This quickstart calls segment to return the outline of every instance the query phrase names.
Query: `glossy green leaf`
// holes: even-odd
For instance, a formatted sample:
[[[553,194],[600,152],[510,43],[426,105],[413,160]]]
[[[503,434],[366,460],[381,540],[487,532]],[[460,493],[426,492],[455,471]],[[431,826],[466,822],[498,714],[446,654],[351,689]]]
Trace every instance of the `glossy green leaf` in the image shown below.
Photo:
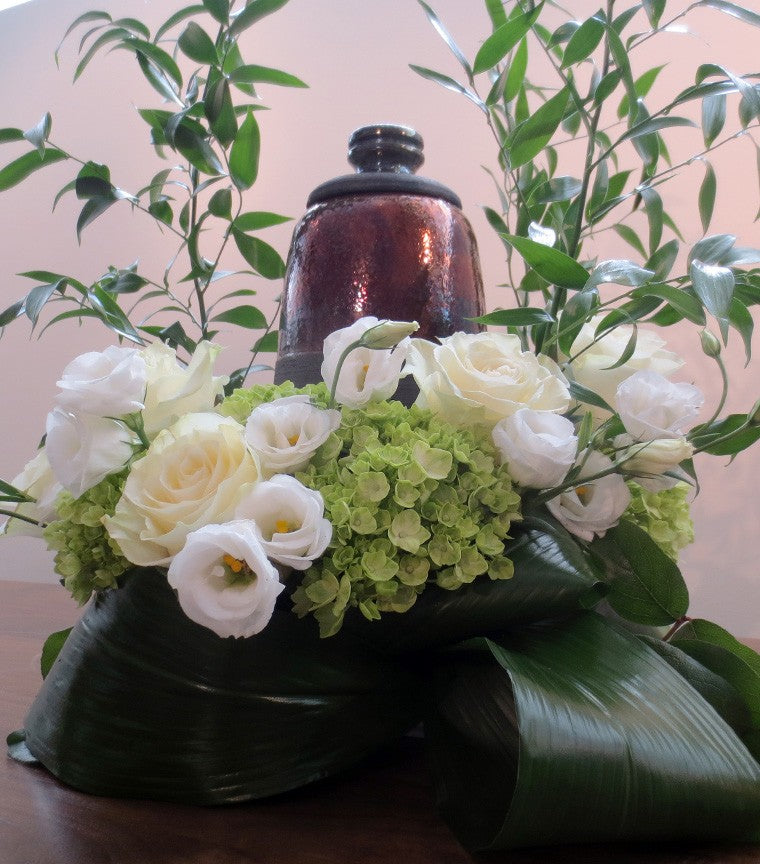
[[[130,38],[123,41],[123,47],[145,57],[170,80],[177,90],[181,89],[183,81],[181,72],[175,60],[163,49],[153,43],[135,38]]]
[[[726,257],[730,255],[735,245],[737,239],[735,235],[727,234],[718,234],[705,237],[696,243],[689,252],[688,263],[696,259],[706,263],[717,264],[724,264]]]
[[[155,36],[155,41],[160,42],[168,32],[176,26],[189,18],[207,11],[205,5],[195,4],[183,8],[172,14],[157,30]]]
[[[465,645],[437,668],[433,698],[425,723],[441,811],[461,841],[472,850],[492,850],[535,845],[643,840],[659,843],[688,838],[691,842],[756,838],[760,809],[760,767],[725,721],[668,663],[639,639],[592,613],[548,627],[521,630],[489,641]]]
[[[599,82],[594,92],[594,104],[598,106],[602,104],[616,89],[622,78],[621,70],[613,69],[604,76]]]
[[[488,109],[485,103],[476,93],[449,76],[435,71],[431,69],[413,64],[409,64],[410,68],[419,75],[440,85],[447,89],[460,94],[466,97],[485,113],[488,114]]]
[[[649,239],[648,246],[651,255],[659,248],[663,229],[664,214],[662,198],[656,190],[649,186],[642,186],[638,190],[643,202],[647,217],[649,228]]]
[[[607,30],[607,40],[612,57],[623,82],[628,96],[629,115],[633,116],[637,107],[638,96],[632,74],[627,50],[616,30],[608,25]]]
[[[586,19],[570,38],[563,55],[562,66],[566,67],[580,62],[589,57],[601,42],[605,32],[605,20],[603,11],[600,9],[596,14]]]
[[[173,211],[168,201],[164,199],[150,202],[148,208],[149,213],[161,222],[169,226],[173,223]]]
[[[627,243],[631,246],[644,258],[646,258],[646,252],[642,243],[637,233],[631,227],[621,223],[619,223],[612,226],[614,231]]]
[[[130,31],[125,28],[114,27],[107,30],[98,37],[90,46],[78,63],[72,80],[77,81],[92,60],[102,48],[112,42],[119,42],[132,37]]]
[[[101,288],[96,286],[88,296],[92,307],[106,326],[117,334],[139,344],[143,344],[143,341],[113,296]]]
[[[525,237],[520,237],[513,235],[506,235],[505,240],[510,243],[533,269],[549,283],[568,288],[581,289],[586,283],[590,275],[584,267],[573,258],[558,250],[533,241]]]
[[[748,448],[760,439],[760,426],[748,426],[746,414],[733,414],[718,422],[714,422],[708,426],[700,426],[693,430],[690,437],[695,447],[711,455],[722,456],[732,456]]]
[[[263,211],[251,211],[238,215],[234,221],[235,227],[239,230],[245,232],[258,230],[292,221],[290,217],[284,216],[279,214]]]
[[[665,64],[652,68],[646,71],[634,81],[634,88],[638,97],[643,99],[649,92],[662,71],[665,67]],[[631,112],[631,104],[627,92],[621,100],[617,110],[618,117],[622,119]]]
[[[67,154],[55,148],[47,147],[42,156],[36,151],[26,153],[0,169],[0,193],[18,184],[35,172],[42,168],[68,158]]]
[[[678,240],[672,239],[660,247],[650,256],[646,262],[646,267],[654,272],[654,281],[664,281],[669,275],[678,255],[679,249],[679,245]]]
[[[666,0],[643,0],[642,4],[644,8],[652,28],[657,28],[666,5]]]
[[[423,0],[418,0],[419,5],[421,6],[432,26],[443,40],[457,61],[465,71],[470,81],[472,81],[473,72],[471,67],[464,54],[432,8]]]
[[[473,65],[473,70],[476,75],[494,67],[519,43],[528,32],[540,13],[543,2],[537,5],[535,9],[527,13],[522,13],[509,19],[491,34],[483,43],[477,53]]]
[[[586,288],[602,284],[616,284],[631,287],[638,287],[651,280],[654,275],[653,271],[643,268],[628,260],[622,259],[609,259],[601,262],[592,270]]]
[[[208,208],[209,212],[218,217],[228,220],[232,220],[232,215],[231,211],[232,205],[232,196],[230,188],[226,188],[215,191],[208,202]]]
[[[737,4],[723,0],[700,0],[695,5],[702,6],[706,6],[720,10],[733,17],[737,18],[745,23],[760,27],[760,14]]]
[[[681,289],[665,284],[650,284],[637,289],[632,293],[635,298],[658,297],[666,302],[682,316],[700,326],[704,326],[705,322],[704,312],[700,303],[693,295]]]
[[[203,5],[216,21],[222,24],[227,24],[230,11],[230,0],[203,0]]]
[[[42,679],[46,678],[61,650],[72,628],[71,627],[66,629],[52,633],[46,640],[43,646],[40,663]]]
[[[492,24],[492,29],[495,30],[508,21],[502,0],[485,0],[485,6]]]
[[[254,346],[254,352],[259,353],[272,353],[277,351],[278,347],[278,335],[277,331],[270,331],[257,340]]]
[[[255,271],[265,278],[270,279],[281,279],[285,273],[285,264],[278,252],[268,244],[256,237],[252,237],[233,227],[232,234],[238,249],[245,260]]]
[[[735,283],[735,277],[730,268],[705,263],[696,259],[692,259],[689,270],[695,292],[707,310],[716,317],[721,324],[721,328],[724,335],[724,342],[727,337],[727,318],[733,294]]]
[[[229,81],[234,84],[245,83],[269,83],[281,86],[304,88],[309,86],[304,82],[295,76],[281,70],[265,66],[246,64],[237,67],[229,73]]]
[[[707,232],[713,215],[717,189],[717,181],[714,169],[710,163],[705,160],[705,175],[701,184],[698,197],[698,203],[700,216],[703,232]]]
[[[35,325],[44,306],[55,292],[61,290],[65,284],[65,280],[62,279],[50,284],[39,285],[32,289],[27,296],[25,302],[25,313],[34,326]]]
[[[221,76],[207,87],[204,100],[204,110],[212,132],[224,149],[229,146],[235,139],[237,133],[238,125],[231,96],[229,81]]]
[[[195,21],[190,21],[178,38],[177,45],[186,56],[198,63],[212,66],[218,63],[217,51],[213,41],[205,31]]]
[[[550,203],[560,201],[568,201],[578,195],[582,188],[582,183],[579,179],[569,176],[553,177],[537,188],[531,197],[538,203]]]
[[[598,295],[596,291],[583,291],[571,297],[564,306],[559,319],[558,330],[558,342],[560,350],[566,355],[570,356],[572,346],[581,329],[590,317],[593,311],[598,305]]]
[[[491,326],[511,326],[520,327],[544,324],[553,324],[554,320],[549,312],[543,309],[524,307],[522,308],[496,310],[474,319],[473,320],[479,323]]]
[[[256,307],[247,305],[243,306],[238,306],[227,310],[213,317],[211,321],[231,323],[249,329],[264,329],[267,325],[267,320],[263,313]]]
[[[25,311],[25,304],[24,300],[19,300],[0,312],[0,328],[4,327],[23,315]]]
[[[218,157],[207,140],[195,134],[185,123],[181,123],[177,128],[174,134],[174,143],[177,150],[196,168],[202,173],[213,175],[220,175],[224,173],[224,169]]]
[[[25,136],[23,130],[16,128],[6,127],[4,128],[0,128],[0,144],[10,142],[19,141],[23,140]]]
[[[240,127],[230,150],[229,163],[230,177],[237,188],[242,191],[248,189],[255,183],[258,173],[258,167],[260,152],[260,131],[253,112],[249,110],[244,121]]]
[[[508,157],[512,168],[517,168],[534,158],[549,142],[557,130],[563,118],[569,98],[569,92],[567,88],[563,88],[544,103],[519,126],[511,138],[508,148]]]
[[[235,14],[234,19],[229,29],[229,35],[235,37],[258,21],[282,8],[289,0],[249,0],[246,6],[239,12]]]
[[[524,83],[528,62],[528,41],[526,36],[519,42],[512,56],[508,69],[504,87],[504,98],[506,102],[510,102],[514,100]]]
[[[158,93],[168,100],[175,102],[180,105],[184,104],[177,91],[169,79],[161,70],[154,66],[144,54],[138,51],[136,54],[138,64],[145,78]],[[154,143],[164,143],[160,141],[154,141]]]
[[[614,409],[598,394],[575,381],[571,380],[568,384],[568,388],[571,395],[574,399],[581,403],[600,408],[612,414],[614,413]]]
[[[723,129],[726,117],[726,110],[727,100],[725,94],[718,94],[710,96],[706,96],[702,101],[701,118],[704,142],[706,147],[710,147]]]
[[[79,16],[70,24],[55,51],[56,60],[59,51],[63,43],[67,38],[76,28],[82,24],[94,21],[107,22],[112,22],[112,16],[108,13],[104,11],[96,11],[88,11]]]
[[[729,324],[738,331],[742,339],[745,351],[745,366],[750,362],[752,354],[752,337],[754,329],[754,320],[752,315],[743,303],[734,295],[729,308]]]

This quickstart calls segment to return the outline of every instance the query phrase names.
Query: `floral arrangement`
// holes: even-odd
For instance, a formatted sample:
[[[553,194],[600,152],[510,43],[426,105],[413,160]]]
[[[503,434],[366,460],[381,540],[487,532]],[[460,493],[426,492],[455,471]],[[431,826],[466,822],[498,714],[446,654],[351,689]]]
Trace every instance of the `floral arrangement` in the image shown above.
[[[96,22],[80,72],[102,46],[115,41],[135,54],[142,73],[178,111],[141,111],[156,143],[186,158],[185,204],[176,222],[163,171],[145,188],[148,204],[115,188],[105,167],[85,161],[72,186],[86,201],[77,230],[123,198],[172,229],[190,266],[188,300],[178,300],[168,267],[161,283],[117,267],[91,287],[62,274],[31,273],[40,284],[0,315],[0,327],[26,315],[34,325],[47,302],[75,303],[56,318],[94,316],[133,345],[82,354],[63,369],[42,446],[13,483],[0,483],[6,533],[34,532],[56,551],[55,571],[86,612],[77,627],[50,637],[43,652],[44,687],[8,748],[17,759],[38,759],[63,781],[93,793],[212,804],[266,797],[336,772],[423,721],[443,814],[464,844],[475,849],[614,839],[760,839],[760,657],[713,622],[691,619],[677,554],[693,539],[689,505],[697,454],[735,455],[760,438],[758,408],[722,417],[728,381],[720,354],[732,328],[750,349],[751,307],[760,297],[756,250],[738,248],[730,235],[707,236],[691,248],[688,276],[669,277],[678,249],[661,238],[667,222],[658,191],[664,129],[687,125],[671,111],[692,98],[705,100],[705,135],[713,141],[723,127],[726,94],[738,92],[744,129],[760,117],[757,86],[720,68],[702,69],[693,90],[657,113],[643,107],[651,77],[633,79],[622,33],[639,12],[657,33],[666,3],[646,3],[614,18],[612,0],[593,17],[549,33],[539,22],[542,8],[486,2],[494,29],[470,64],[429,5],[420,4],[465,71],[465,84],[421,66],[416,71],[468,97],[484,114],[498,142],[501,213],[486,211],[504,241],[517,304],[479,319],[496,330],[421,340],[415,323],[362,317],[325,339],[320,384],[244,384],[253,362],[228,376],[215,373],[214,319],[264,331],[253,351],[272,348],[273,320],[246,304],[209,313],[218,265],[229,240],[259,276],[280,278],[283,259],[254,233],[285,218],[263,211],[243,212],[242,195],[255,181],[260,140],[253,106],[233,107],[232,86],[254,99],[253,83],[300,86],[292,75],[243,62],[237,37],[285,2],[253,0],[234,13],[226,0],[206,0],[173,15],[152,39],[140,22],[90,12],[73,25]],[[690,321],[725,383],[721,402],[706,421],[698,419],[705,400],[656,329]],[[645,258],[643,265],[582,254],[603,219],[634,198],[646,208],[649,250],[624,220],[614,225]],[[29,131],[1,129],[0,141],[28,141],[34,150],[0,171],[0,189],[69,154],[49,142],[50,120]],[[118,297],[145,289],[199,326],[197,341],[179,324],[132,323]],[[572,137],[585,128],[589,148],[582,179],[558,174],[551,138],[562,125]],[[529,39],[551,56],[563,87],[552,96],[525,77]],[[627,130],[615,143],[600,128],[601,109],[619,86],[625,91]],[[625,192],[631,173],[610,171],[624,143],[633,142],[644,166],[640,182]],[[175,59],[157,43],[178,25],[177,50],[207,69],[185,83]],[[224,225],[222,245],[213,259],[199,253],[201,226],[214,218]],[[420,394],[410,406],[393,398],[402,377],[412,376]],[[758,16],[732,3],[704,3],[754,26]],[[582,66],[593,66],[588,98],[577,90]],[[711,218],[710,186],[699,197],[705,231]],[[191,18],[210,15],[219,30],[214,39]],[[532,113],[526,100],[536,91],[545,97]],[[488,78],[488,96],[478,94],[478,75]]]

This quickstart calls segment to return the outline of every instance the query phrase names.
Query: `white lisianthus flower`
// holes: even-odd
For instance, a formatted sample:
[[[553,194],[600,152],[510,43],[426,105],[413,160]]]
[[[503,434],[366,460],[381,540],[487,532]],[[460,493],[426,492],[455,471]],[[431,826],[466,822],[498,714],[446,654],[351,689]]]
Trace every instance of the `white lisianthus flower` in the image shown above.
[[[624,364],[615,368],[611,368],[623,355],[633,331],[631,326],[618,326],[594,342],[596,328],[604,316],[597,315],[584,325],[572,345],[570,355],[575,358],[571,364],[572,376],[577,382],[598,394],[612,407],[618,386],[636,371],[651,370],[667,377],[673,374],[684,364],[679,356],[665,349],[666,342],[655,332],[641,327],[637,329],[636,348],[631,358]],[[598,416],[600,409],[593,408],[594,413]]]
[[[245,485],[255,483],[259,478],[258,463],[244,441],[244,428],[234,420],[210,413],[186,415],[170,428],[159,433],[143,457],[133,464],[113,516],[103,518],[104,526],[129,561],[140,566],[165,565],[182,549],[189,534],[208,524],[224,522],[231,519]]]
[[[22,472],[11,481],[12,485],[35,499],[35,502],[25,502],[15,505],[14,510],[18,514],[35,520],[43,525],[58,518],[55,503],[57,497],[63,488],[55,479],[47,457],[46,451],[42,449],[27,463]],[[4,524],[0,532],[7,535],[43,537],[42,527],[14,518],[9,518]]]
[[[576,458],[578,440],[573,423],[561,415],[529,409],[520,409],[512,415],[499,421],[492,431],[492,439],[508,469],[511,477],[524,488],[548,489],[561,483]]]
[[[629,434],[637,441],[650,441],[660,438],[678,438],[684,430],[685,425],[697,415],[704,401],[703,393],[695,386],[687,383],[674,383],[658,373],[650,370],[636,372],[618,386],[615,401],[620,418]]]
[[[410,341],[408,336],[401,339],[393,350],[357,347],[348,354],[340,370],[335,396],[340,404],[353,408],[361,407],[370,402],[391,398],[397,389],[403,365],[408,353]],[[348,327],[333,331],[324,341],[321,375],[328,388],[332,388],[340,359],[349,345],[360,340],[365,332],[377,326],[380,322],[373,316],[364,316]]]
[[[290,475],[276,475],[269,480],[261,482],[248,489],[235,510],[235,519],[250,519],[255,525],[255,531],[268,557],[285,566],[304,571],[324,553],[332,537],[332,527],[330,522],[324,518],[324,501],[319,493],[306,487]]]
[[[294,472],[305,468],[314,453],[340,425],[341,416],[339,411],[322,409],[312,404],[307,395],[295,395],[264,403],[253,409],[247,421],[245,435],[248,445],[259,457],[263,477],[284,472]]]
[[[222,525],[207,525],[189,534],[184,546],[173,559],[168,569],[168,582],[176,591],[181,608],[190,619],[224,637],[246,638],[262,631],[272,617],[277,597],[285,587],[279,581],[277,569],[268,560],[250,522],[244,521],[232,521]]]
[[[625,449],[618,453],[618,459],[623,460],[621,468],[636,475],[636,482],[649,491],[656,492],[671,488],[679,482],[677,478],[662,476],[669,471],[675,471],[681,462],[692,457],[694,452],[694,447],[684,436],[655,439],[637,443],[630,435],[621,435],[614,438],[616,447]]]
[[[559,413],[567,409],[570,399],[566,380],[555,362],[548,357],[523,350],[518,336],[496,333],[482,333],[474,334],[456,333],[441,339],[438,345],[422,339],[413,339],[407,366],[421,390],[416,404],[430,409],[455,425],[486,423],[491,425],[523,408]]]
[[[146,434],[151,439],[162,429],[167,428],[185,414],[211,411],[228,380],[227,376],[213,376],[213,366],[221,347],[205,341],[198,344],[189,364],[185,367],[179,361],[174,350],[161,343],[153,343],[142,352],[147,368],[147,385],[143,415],[143,421]]]
[[[57,383],[59,390],[55,400],[57,407],[74,414],[85,413],[102,417],[119,417],[142,410],[147,378],[145,362],[138,349],[110,346],[101,352],[88,352],[77,357],[64,368],[61,378]]]
[[[584,482],[584,478],[588,478],[612,467],[612,461],[605,455],[595,451],[586,458],[575,487],[567,490],[547,502],[548,509],[569,532],[587,541],[593,540],[595,536],[603,537],[607,530],[616,525],[628,506],[631,496],[623,477],[617,473],[611,473],[599,478]]]
[[[57,408],[48,414],[46,425],[46,454],[56,481],[76,498],[108,476],[121,470],[133,455],[133,440],[131,434],[123,424],[115,420],[86,414],[72,414]]]

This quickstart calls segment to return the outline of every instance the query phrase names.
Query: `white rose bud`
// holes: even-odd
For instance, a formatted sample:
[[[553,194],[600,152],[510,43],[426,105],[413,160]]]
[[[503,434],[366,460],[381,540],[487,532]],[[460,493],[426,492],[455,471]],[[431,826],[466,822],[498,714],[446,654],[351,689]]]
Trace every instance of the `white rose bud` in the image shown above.
[[[250,523],[245,521],[232,521],[222,525],[207,525],[189,534],[184,546],[171,562],[168,572],[168,583],[176,589],[179,603],[186,615],[195,622],[212,630],[221,637],[245,638],[261,632],[270,620],[275,607],[277,597],[285,587],[279,582],[277,570],[268,560]]]
[[[407,356],[410,341],[408,337],[402,339],[393,350],[377,350],[362,346],[356,348],[349,353],[342,364],[334,396],[340,404],[353,408],[362,407],[370,402],[391,398],[397,389],[403,364]],[[350,326],[331,333],[324,341],[321,375],[328,388],[332,388],[341,358],[350,345],[361,340],[366,331],[373,329],[379,324],[378,319],[372,316],[366,316],[357,320]]]
[[[561,483],[576,458],[578,440],[573,422],[560,415],[520,408],[515,414],[498,422],[492,431],[492,438],[504,461],[512,478],[524,488],[548,489]]]
[[[546,356],[523,350],[518,336],[498,333],[456,334],[440,339],[440,345],[420,339],[412,340],[408,366],[420,389],[417,404],[430,409],[455,425],[482,423],[491,425],[523,408],[562,414],[567,409],[570,399],[566,380],[555,362]]]
[[[312,404],[306,394],[281,398],[261,405],[253,409],[247,421],[245,436],[249,447],[258,455],[263,477],[278,473],[299,471],[307,466],[313,454],[327,439],[331,432],[339,428],[341,417],[339,411],[322,409]]]
[[[119,417],[142,410],[146,384],[146,364],[138,349],[110,346],[101,352],[88,352],[77,357],[64,368],[61,378],[57,383],[59,390],[55,400],[57,407],[74,414],[86,413],[102,417]]]
[[[122,423],[111,419],[84,414],[75,415],[57,408],[48,414],[46,426],[46,452],[55,480],[76,498],[108,476],[121,470],[133,455],[133,443],[130,433]]]
[[[625,482],[620,474],[610,473],[600,478],[584,482],[584,479],[612,468],[612,461],[604,454],[594,451],[587,458],[574,487],[563,492],[547,502],[548,509],[569,532],[587,541],[593,540],[595,536],[603,537],[607,530],[617,524],[630,502],[630,493]]]
[[[677,478],[661,476],[670,471],[675,471],[682,461],[691,458],[694,452],[693,446],[684,436],[658,439],[642,442],[634,442],[630,436],[622,435],[615,438],[615,446],[628,448],[618,453],[618,459],[622,461],[621,468],[637,476],[635,481],[648,490],[656,492],[673,487],[678,482]]]
[[[57,519],[55,501],[62,488],[61,484],[57,482],[50,467],[45,449],[39,451],[27,464],[19,475],[12,480],[12,485],[36,500],[32,502],[25,502],[15,505],[14,512],[35,520],[43,525]],[[43,527],[15,518],[9,518],[4,524],[0,533],[8,535],[43,537]]]
[[[161,343],[155,343],[144,349],[143,354],[147,369],[147,385],[143,421],[146,433],[151,440],[161,429],[167,428],[185,414],[211,411],[228,380],[227,376],[213,376],[213,364],[221,348],[208,342],[201,342],[197,346],[189,364],[184,367],[179,361],[174,350]]]
[[[649,441],[659,438],[677,437],[683,432],[685,425],[697,415],[704,401],[703,393],[695,386],[685,383],[674,383],[658,373],[649,370],[636,372],[618,386],[615,402],[620,418],[629,434],[638,441]]]
[[[332,537],[332,527],[330,522],[324,518],[324,503],[320,494],[308,488],[289,475],[277,475],[268,480],[257,484],[248,490],[236,508],[235,518],[251,520],[255,525],[255,531],[268,557],[285,566],[304,571],[324,553]]]
[[[385,320],[363,332],[360,341],[362,346],[377,350],[393,348],[404,339],[419,329],[419,322],[408,322]]]

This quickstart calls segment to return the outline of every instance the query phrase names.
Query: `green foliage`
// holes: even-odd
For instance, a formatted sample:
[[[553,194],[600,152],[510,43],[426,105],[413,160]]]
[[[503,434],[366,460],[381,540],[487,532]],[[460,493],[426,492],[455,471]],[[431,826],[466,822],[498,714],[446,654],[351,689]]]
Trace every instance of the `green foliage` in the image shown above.
[[[134,195],[113,184],[109,167],[79,158],[51,141],[52,117],[47,113],[31,129],[0,128],[0,144],[26,141],[32,149],[0,168],[0,191],[10,188],[49,165],[68,159],[82,167],[55,199],[73,190],[82,204],[75,228],[80,243],[85,229],[115,205],[125,202],[156,223],[174,244],[164,273],[151,277],[135,264],[124,267],[109,266],[107,275],[89,286],[62,274],[32,278],[40,282],[27,295],[0,312],[0,328],[23,316],[36,326],[44,310],[63,306],[63,311],[54,312],[44,327],[68,319],[96,318],[116,334],[139,344],[157,337],[190,353],[199,340],[213,336],[212,321],[232,323],[264,334],[253,342],[253,357],[241,376],[253,368],[257,352],[271,346],[264,338],[276,323],[277,311],[270,317],[252,304],[245,312],[229,303],[236,291],[219,296],[211,287],[224,276],[251,275],[248,269],[221,270],[222,258],[237,257],[255,274],[271,281],[284,275],[282,255],[255,234],[287,219],[274,213],[244,213],[243,196],[256,182],[262,138],[254,112],[265,106],[248,101],[256,95],[254,84],[305,88],[304,81],[283,70],[248,62],[241,55],[238,36],[283,6],[288,0],[252,0],[236,11],[228,0],[205,0],[172,13],[154,32],[136,18],[115,19],[106,11],[84,13],[71,24],[57,50],[78,31],[82,31],[74,80],[84,74],[92,62],[106,52],[120,49],[134,56],[137,69],[163,100],[161,108],[138,108],[139,116],[147,125],[156,154],[171,166],[160,170]],[[216,226],[217,249],[206,249],[206,233]],[[128,307],[120,301],[119,294],[135,294]],[[233,98],[233,93],[244,94],[242,105]],[[187,267],[188,275],[176,272],[178,267]]]

